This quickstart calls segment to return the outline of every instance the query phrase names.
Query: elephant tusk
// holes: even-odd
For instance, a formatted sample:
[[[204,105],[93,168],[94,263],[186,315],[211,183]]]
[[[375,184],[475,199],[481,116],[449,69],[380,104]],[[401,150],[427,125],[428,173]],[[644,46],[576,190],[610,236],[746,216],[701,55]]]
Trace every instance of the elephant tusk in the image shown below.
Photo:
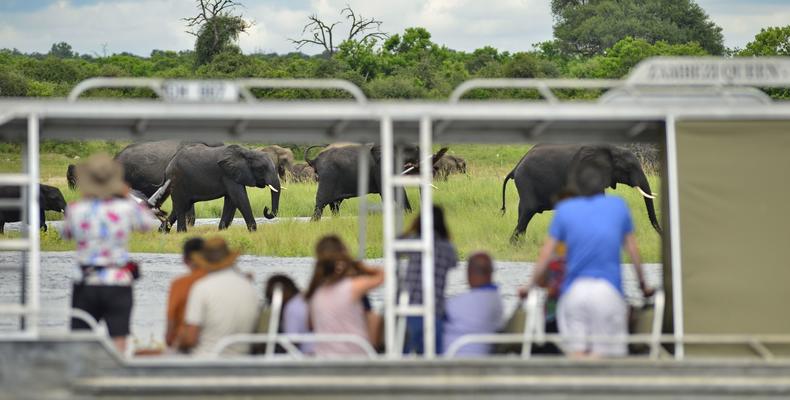
[[[433,189],[438,190],[439,188],[433,184],[430,184],[430,185]]]
[[[272,185],[266,185],[274,192],[278,192],[277,188],[276,190]]]
[[[416,168],[416,166],[412,166],[408,168],[401,173],[401,175],[404,175],[410,172]]]
[[[636,188],[642,196],[643,196],[650,199],[656,199],[656,195],[654,194],[652,195],[645,192],[641,189],[642,188],[637,187]]]

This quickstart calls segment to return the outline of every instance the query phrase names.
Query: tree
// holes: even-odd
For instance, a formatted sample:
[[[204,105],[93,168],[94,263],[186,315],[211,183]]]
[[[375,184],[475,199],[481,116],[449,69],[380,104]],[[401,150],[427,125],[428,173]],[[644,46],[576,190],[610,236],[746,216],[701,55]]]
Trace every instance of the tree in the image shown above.
[[[755,37],[753,41],[749,42],[746,46],[738,55],[743,56],[790,56],[790,25],[782,27],[773,27],[763,28]]]
[[[52,45],[49,55],[58,58],[73,58],[77,56],[73,51],[71,46],[65,42],[60,42]]]
[[[332,55],[337,51],[340,44],[347,41],[365,42],[369,40],[380,40],[385,39],[388,35],[380,30],[381,26],[383,22],[374,18],[364,18],[361,14],[358,15],[348,6],[341,10],[341,16],[344,16],[350,25],[347,35],[336,38],[335,29],[341,22],[326,23],[316,15],[312,15],[308,17],[308,23],[303,27],[301,39],[288,39],[296,45],[296,49],[299,50],[306,45],[315,45],[323,48],[323,52]],[[313,36],[305,39],[304,35]]]
[[[232,10],[243,5],[233,0],[197,0],[198,15],[192,17],[184,18],[188,28],[187,32],[196,36],[195,51],[195,65],[199,66],[210,62],[217,54],[227,51],[240,51],[235,44],[240,34],[247,31],[252,25],[241,14],[235,15]]]
[[[661,41],[671,44],[678,44],[696,42],[710,54],[719,55],[724,53],[722,30],[709,17],[701,7],[692,0],[552,0],[552,9],[555,19],[554,34],[564,52],[575,55],[590,56],[599,55],[619,41],[627,37],[644,40],[651,44]]]

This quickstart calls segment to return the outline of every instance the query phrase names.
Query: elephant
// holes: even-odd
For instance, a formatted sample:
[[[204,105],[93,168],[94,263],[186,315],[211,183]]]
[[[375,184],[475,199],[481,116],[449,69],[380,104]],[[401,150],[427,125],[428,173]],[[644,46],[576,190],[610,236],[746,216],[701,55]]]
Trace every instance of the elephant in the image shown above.
[[[280,145],[271,145],[258,149],[267,154],[271,158],[275,165],[279,176],[281,180],[285,181],[287,175],[293,171],[294,163],[294,155],[291,149],[279,146]]]
[[[434,166],[434,177],[446,181],[451,174],[466,174],[466,162],[463,158],[447,154],[439,160]]]
[[[130,188],[138,191],[147,197],[151,197],[159,188],[164,180],[164,173],[167,166],[175,154],[185,145],[199,143],[186,141],[165,140],[159,141],[133,143],[121,150],[114,158],[124,166],[124,178]],[[71,189],[76,189],[76,179],[74,165],[69,165],[67,172],[67,180]],[[190,225],[194,225],[195,216],[193,207],[187,214],[187,219]],[[214,147],[224,145],[221,143],[207,144]],[[165,202],[166,197],[160,200]]]
[[[306,163],[296,163],[293,167],[289,175],[294,182],[318,182],[317,176],[315,170],[311,166]]]
[[[661,229],[657,220],[650,186],[641,165],[635,155],[630,151],[621,147],[604,145],[552,144],[538,144],[529,150],[510,173],[505,178],[502,188],[502,215],[506,211],[505,196],[507,183],[511,178],[515,181],[519,196],[518,223],[510,239],[513,244],[526,232],[528,224],[535,214],[553,209],[558,196],[574,185],[569,185],[569,177],[581,166],[593,161],[598,165],[606,165],[604,173],[608,182],[601,190],[608,186],[614,189],[618,183],[634,187],[643,195],[648,216],[654,229],[660,233]]]
[[[39,184],[39,224],[41,229],[47,232],[47,227],[45,219],[45,210],[52,211],[65,212],[67,204],[60,190],[53,186]],[[4,226],[6,222],[16,222],[21,221],[21,209],[2,209],[0,212],[0,234],[4,234]],[[19,186],[2,186],[0,189],[0,199],[19,199],[21,196],[21,191]]]
[[[318,177],[318,187],[316,195],[316,204],[312,220],[316,221],[321,219],[325,207],[329,205],[333,215],[337,213],[342,200],[358,196],[358,158],[361,151],[368,156],[369,174],[368,193],[376,193],[381,195],[381,149],[379,145],[365,144],[348,144],[344,143],[340,145],[333,145],[326,148],[313,159],[308,158],[308,153],[311,148],[321,146],[310,146],[305,151],[305,160],[315,171]],[[404,169],[410,169],[412,174],[418,172],[419,158],[419,151],[417,147],[409,145],[404,148]],[[411,212],[411,207],[405,192],[403,190],[404,207],[406,211]],[[443,156],[447,149],[445,148],[433,156],[433,164]]]
[[[215,147],[203,144],[189,144],[182,147],[168,165],[165,171],[165,177],[169,183],[173,206],[169,219],[170,224],[178,221],[177,230],[181,232],[186,231],[185,213],[195,202],[213,200],[221,197],[225,198],[219,229],[225,229],[231,224],[236,208],[240,210],[249,231],[255,231],[257,227],[251,208],[246,187],[251,186],[262,188],[270,187],[272,211],[266,206],[263,213],[267,219],[274,219],[278,212],[281,186],[276,167],[270,158],[264,153],[235,145]]]

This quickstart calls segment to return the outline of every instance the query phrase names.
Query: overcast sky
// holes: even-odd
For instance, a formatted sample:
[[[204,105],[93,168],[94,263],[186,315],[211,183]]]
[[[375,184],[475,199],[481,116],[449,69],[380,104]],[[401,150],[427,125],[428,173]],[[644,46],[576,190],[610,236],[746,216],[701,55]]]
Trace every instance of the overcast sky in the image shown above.
[[[342,20],[339,12],[347,3],[362,16],[374,16],[384,22],[382,30],[389,33],[397,33],[410,26],[423,26],[432,33],[434,41],[454,49],[471,50],[487,45],[503,50],[516,51],[531,50],[532,44],[550,39],[552,35],[552,22],[548,0],[241,0],[246,7],[241,11],[256,23],[248,34],[243,34],[239,41],[244,52],[290,52],[295,48],[287,39],[298,37],[307,17],[314,13],[328,21]],[[124,51],[147,56],[153,49],[180,50],[192,48],[194,38],[186,33],[182,17],[195,14],[195,0],[0,0],[0,48],[16,48],[25,52],[47,52],[53,42],[69,42],[77,52],[101,54],[105,48],[108,54]],[[790,0],[697,0],[723,30],[726,47],[743,47],[762,27],[790,25]],[[305,47],[304,52],[315,53],[318,49]]]

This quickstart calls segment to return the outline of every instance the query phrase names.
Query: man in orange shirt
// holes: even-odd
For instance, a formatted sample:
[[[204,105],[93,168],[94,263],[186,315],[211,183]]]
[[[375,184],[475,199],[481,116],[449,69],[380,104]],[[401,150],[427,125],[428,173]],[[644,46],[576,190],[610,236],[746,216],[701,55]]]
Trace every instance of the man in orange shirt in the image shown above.
[[[172,283],[170,289],[167,310],[167,329],[165,337],[166,343],[168,347],[178,350],[181,347],[177,341],[180,332],[184,327],[184,316],[188,298],[192,285],[198,280],[206,275],[207,271],[196,264],[193,256],[200,252],[203,247],[205,241],[201,238],[191,238],[184,243],[183,254],[183,262],[189,268],[190,272],[175,279]]]

